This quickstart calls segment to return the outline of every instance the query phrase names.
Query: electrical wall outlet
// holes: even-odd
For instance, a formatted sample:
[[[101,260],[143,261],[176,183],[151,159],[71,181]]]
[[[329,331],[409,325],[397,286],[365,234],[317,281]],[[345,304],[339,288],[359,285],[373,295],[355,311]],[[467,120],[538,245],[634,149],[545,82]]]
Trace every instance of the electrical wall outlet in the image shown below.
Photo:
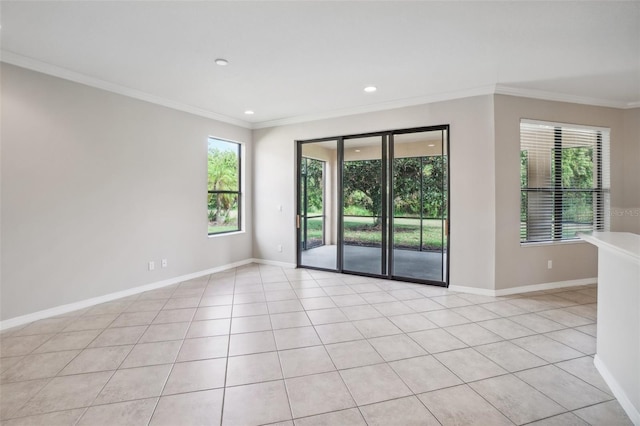
[[[548,261],[547,265],[548,269],[552,269],[553,265],[553,264],[552,260],[548,260]]]
[[[278,252],[282,252],[283,250],[282,245],[280,244],[278,245],[277,246],[277,250]]]
[[[167,259],[163,259],[162,258],[161,263],[162,268],[166,268],[168,265],[168,261]]]
[[[148,270],[151,271],[155,269],[155,262],[153,261],[149,261],[148,264]]]

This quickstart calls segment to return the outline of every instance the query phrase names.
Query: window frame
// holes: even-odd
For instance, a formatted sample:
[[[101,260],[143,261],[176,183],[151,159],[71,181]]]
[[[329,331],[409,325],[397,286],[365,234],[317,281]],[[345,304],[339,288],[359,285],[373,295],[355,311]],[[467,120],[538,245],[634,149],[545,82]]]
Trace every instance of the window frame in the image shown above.
[[[519,210],[520,222],[520,246],[526,246],[573,243],[582,241],[576,236],[563,236],[565,225],[563,218],[569,206],[563,203],[563,199],[566,194],[573,192],[589,192],[593,194],[591,231],[599,231],[608,230],[609,224],[606,218],[606,213],[610,203],[610,164],[605,164],[610,158],[610,128],[525,119],[521,119],[519,123],[520,206]],[[595,142],[592,147],[593,181],[592,188],[573,188],[564,187],[562,183],[563,179],[562,160],[563,150],[577,147],[563,146],[563,129],[572,130],[583,130],[593,132]],[[551,181],[549,187],[529,187],[529,148],[523,146],[523,124],[553,127],[553,140],[550,151],[550,168],[549,173]],[[536,239],[531,239],[527,233],[529,218],[529,204],[523,204],[531,192],[550,192],[552,196],[552,206],[550,210],[552,227],[548,237]],[[526,186],[523,186],[522,164],[523,152],[526,157]],[[604,173],[607,173],[607,185],[604,184]],[[523,222],[525,231],[523,237]],[[606,132],[606,141],[603,136]],[[524,210],[524,222],[522,216]]]
[[[243,151],[243,144],[240,142],[213,136],[208,136],[207,141],[207,231],[208,229],[207,235],[209,238],[243,232],[243,181],[242,177],[243,173],[242,163]],[[210,143],[212,141],[217,141],[225,143],[237,145],[237,163],[238,167],[237,174],[237,190],[209,190],[209,182],[208,155]],[[236,195],[237,199],[237,227],[231,230],[215,232],[209,232],[208,207],[209,201],[209,196],[213,194],[229,194]]]
[[[303,182],[303,187],[302,194],[303,198],[302,203],[301,217],[303,229],[303,238],[301,242],[304,251],[306,250],[320,246],[325,245],[326,217],[326,174],[327,160],[323,160],[311,157],[302,156],[301,158],[304,163],[304,166],[301,165],[301,182]],[[311,216],[308,215],[308,181],[307,183],[308,172],[307,174],[309,160],[321,163],[322,183],[322,210],[321,214],[314,214]],[[322,220],[321,244],[314,246],[307,246],[308,240],[308,219],[318,218],[319,216]]]

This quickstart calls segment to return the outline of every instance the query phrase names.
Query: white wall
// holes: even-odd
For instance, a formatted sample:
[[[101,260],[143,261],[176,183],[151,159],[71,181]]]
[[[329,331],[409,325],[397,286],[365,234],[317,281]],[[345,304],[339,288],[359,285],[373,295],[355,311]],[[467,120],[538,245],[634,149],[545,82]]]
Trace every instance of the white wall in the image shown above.
[[[276,261],[295,263],[295,140],[344,135],[376,131],[445,124],[450,124],[451,208],[450,228],[451,244],[450,284],[490,289],[494,286],[495,193],[494,176],[493,96],[476,97],[392,110],[363,114],[257,130],[253,134],[255,160],[254,165],[254,257]],[[283,253],[277,252],[277,244],[283,244]],[[284,206],[282,213],[276,208],[280,203]]]
[[[593,245],[584,242],[550,245],[519,246],[520,179],[520,149],[519,126],[520,118],[605,127],[611,128],[611,202],[612,210],[627,203],[625,199],[625,186],[630,179],[638,179],[638,168],[640,164],[637,159],[626,166],[627,147],[638,140],[629,140],[624,128],[624,110],[558,102],[546,101],[499,95],[495,95],[496,211],[496,290],[527,285],[597,277],[597,251]],[[612,221],[612,231],[629,230]],[[547,269],[547,260],[553,260],[553,269]]]
[[[612,128],[612,207],[623,214],[612,218],[613,229],[640,233],[640,107],[628,111],[504,96],[483,96],[251,131],[246,129],[168,109],[2,63],[1,158],[1,224],[0,319],[6,319],[252,258],[295,263],[295,140],[442,124],[451,125],[451,285],[498,289],[596,276],[595,248],[585,244],[522,248],[519,244],[519,119],[526,118],[603,126]],[[245,143],[245,233],[210,238],[206,234],[206,151],[208,135]],[[147,272],[147,261],[169,258],[169,268]],[[547,259],[555,260],[553,270],[546,269]]]
[[[252,163],[251,131],[245,129],[176,111],[8,65],[2,64],[2,88],[1,227],[2,231],[1,308],[0,319],[5,319],[247,259],[252,258],[251,197],[245,199],[245,233],[207,238],[206,181],[207,139],[209,135],[245,143],[247,165]],[[245,192],[251,193],[251,167],[245,167]],[[147,261],[154,259],[157,270],[147,271]],[[168,258],[169,268],[160,269],[160,258]]]
[[[618,229],[640,234],[640,108],[624,110],[623,118],[625,141],[623,167],[624,178],[622,183],[623,189],[623,195],[618,206],[618,210],[613,212],[612,223],[616,225]]]

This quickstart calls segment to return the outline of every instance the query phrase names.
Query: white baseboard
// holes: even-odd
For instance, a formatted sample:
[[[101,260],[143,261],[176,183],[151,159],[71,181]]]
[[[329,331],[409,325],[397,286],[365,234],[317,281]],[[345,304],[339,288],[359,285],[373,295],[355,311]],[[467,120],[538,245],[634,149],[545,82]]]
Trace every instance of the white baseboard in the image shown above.
[[[247,259],[241,261],[184,275],[148,284],[88,299],[43,310],[21,316],[0,321],[0,330],[7,329],[35,321],[67,313],[121,298],[164,287],[203,276],[234,268],[255,262],[260,263],[254,259]]]
[[[609,387],[625,412],[627,414],[634,425],[640,426],[640,411],[634,406],[629,398],[618,382],[613,376],[601,359],[600,359],[596,353],[594,360],[594,365],[603,378],[606,383]]]
[[[471,287],[454,285],[449,285],[449,290],[458,292],[482,295],[495,297],[502,296],[546,290],[556,289],[568,287],[587,285],[597,283],[597,278],[587,278],[585,279],[580,279],[554,282],[537,284],[496,290]]]
[[[253,263],[263,264],[265,265],[276,266],[289,269],[294,269],[298,266],[294,263],[291,263],[276,261],[261,259],[254,258],[250,260]]]
[[[251,258],[229,264],[144,285],[88,299],[39,311],[29,314],[0,321],[0,331],[35,321],[63,314],[121,298],[160,288],[196,278],[253,263],[275,266],[291,269],[297,267],[296,263],[291,263],[261,259]],[[567,287],[591,284],[598,282],[596,278],[574,280],[539,284],[496,290],[454,285],[450,285],[449,289],[453,291],[488,296],[500,296]]]
[[[464,293],[480,295],[487,296],[495,296],[495,290],[480,288],[464,286],[453,285],[449,285],[448,289],[451,291]]]

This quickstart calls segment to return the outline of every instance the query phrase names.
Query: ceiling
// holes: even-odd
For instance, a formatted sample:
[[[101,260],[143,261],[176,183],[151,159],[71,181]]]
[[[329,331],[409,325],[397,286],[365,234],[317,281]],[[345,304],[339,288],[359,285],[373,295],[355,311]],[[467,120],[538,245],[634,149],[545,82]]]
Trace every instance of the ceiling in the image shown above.
[[[486,93],[503,93],[624,108],[640,106],[640,2],[564,2],[481,2],[289,1],[285,2],[149,1],[1,1],[0,6],[2,61],[179,109],[252,128],[397,107]],[[216,58],[226,58],[230,63],[223,67],[214,64]],[[379,88],[374,94],[362,91],[367,84]],[[250,116],[243,113],[249,109],[256,113]]]

